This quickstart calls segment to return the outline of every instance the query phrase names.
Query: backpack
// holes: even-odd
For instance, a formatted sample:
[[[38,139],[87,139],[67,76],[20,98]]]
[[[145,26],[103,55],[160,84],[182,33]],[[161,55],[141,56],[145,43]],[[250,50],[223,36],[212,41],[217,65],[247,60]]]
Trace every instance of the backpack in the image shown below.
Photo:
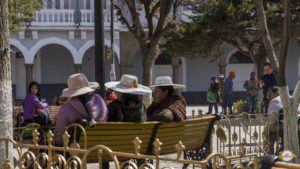
[[[51,123],[49,112],[49,110],[45,108],[46,109],[43,109],[35,108],[35,112],[33,114],[33,118],[32,118],[34,123],[37,123],[41,125],[47,125]]]

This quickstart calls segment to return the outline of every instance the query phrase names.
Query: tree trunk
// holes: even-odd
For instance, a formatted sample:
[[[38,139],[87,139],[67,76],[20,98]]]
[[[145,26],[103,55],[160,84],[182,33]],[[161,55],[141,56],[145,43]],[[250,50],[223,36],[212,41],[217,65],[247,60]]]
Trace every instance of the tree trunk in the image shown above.
[[[158,49],[158,45],[154,45],[156,46],[153,48],[149,47],[147,48],[143,48],[141,44],[140,44],[142,52],[143,62],[143,85],[148,86],[150,86],[152,83],[152,68],[155,62],[157,55]],[[152,96],[150,93],[149,95],[145,95],[143,98],[143,102],[146,107],[147,107],[151,104],[152,100]]]
[[[290,96],[288,87],[286,82],[285,75],[285,67],[289,42],[289,29],[290,13],[289,0],[283,1],[284,5],[284,17],[283,26],[282,43],[279,62],[275,54],[268,28],[262,0],[255,0],[259,22],[259,26],[262,38],[266,51],[269,60],[275,71],[277,77],[279,89],[281,101],[283,105],[284,111],[284,149],[291,151],[297,155],[300,153],[299,148],[299,144],[297,126],[297,110],[299,103],[300,93],[299,80],[294,92],[293,97]]]
[[[298,127],[297,123],[298,119],[297,117],[298,111],[297,111],[299,104],[299,92],[300,88],[299,87],[300,84],[298,80],[294,93],[293,97],[289,95],[289,90],[287,84],[285,75],[287,54],[289,45],[290,21],[290,1],[288,0],[283,1],[284,7],[284,15],[283,28],[281,48],[279,59],[278,63],[279,63],[278,75],[279,79],[278,80],[278,84],[280,91],[280,95],[284,110],[285,114],[284,113],[285,118],[284,129],[284,149],[291,151],[299,156],[300,150],[299,150]]]
[[[262,55],[258,54],[259,55],[255,56],[255,61],[254,61],[256,65],[257,71],[256,69],[257,75],[257,77],[260,78],[263,74],[264,64],[265,64],[267,60],[267,56],[266,55]]]
[[[12,138],[12,93],[11,70],[11,62],[9,52],[9,39],[8,16],[8,0],[0,0],[0,17],[1,15],[0,24],[0,32],[1,30],[0,39],[0,95],[0,138]],[[0,167],[7,158],[12,161],[12,147],[11,143],[8,147],[8,157],[6,153],[6,148],[5,144],[1,141],[0,148]]]
[[[263,0],[255,0],[257,12],[259,24],[260,31],[262,38],[263,43],[266,51],[267,56],[270,62],[273,67],[274,71],[278,72],[279,67],[277,59],[274,48],[273,49],[271,37],[268,28],[265,13],[264,14]]]
[[[299,101],[295,100],[295,98],[290,96],[288,86],[280,86],[279,89],[281,101],[283,105],[284,111],[284,149],[287,150],[291,151],[296,154],[299,155],[299,149],[298,130],[298,123],[297,125],[298,120],[297,116],[298,110]],[[299,92],[300,87],[298,82],[296,89],[299,91],[294,90],[296,91],[293,92]]]
[[[226,68],[227,64],[218,63],[220,64],[218,64],[219,68],[219,73],[224,75],[226,78]]]
[[[152,83],[152,68],[154,64],[157,57],[158,50],[158,46],[157,44],[155,45],[151,45],[155,47],[149,47],[146,49],[142,49],[143,59],[143,84],[147,86],[150,86]]]
[[[150,86],[152,83],[152,66],[154,65],[152,61],[150,59],[144,58],[143,61],[143,84],[147,86]]]

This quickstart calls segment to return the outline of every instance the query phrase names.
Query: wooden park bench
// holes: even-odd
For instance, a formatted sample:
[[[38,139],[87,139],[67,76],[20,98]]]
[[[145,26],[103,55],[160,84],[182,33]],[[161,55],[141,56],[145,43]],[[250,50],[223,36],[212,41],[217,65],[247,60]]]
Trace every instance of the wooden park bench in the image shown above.
[[[272,168],[273,169],[300,169],[300,164],[287,163],[278,161],[279,162],[276,162]]]
[[[142,142],[140,150],[140,154],[149,155],[153,155],[153,143],[157,137],[162,143],[160,155],[175,153],[175,146],[180,140],[184,146],[185,144],[185,159],[190,159],[199,160],[205,158],[210,152],[210,139],[216,117],[214,116],[203,117],[190,119],[180,122],[163,123],[159,122],[131,123],[115,122],[99,123],[92,127],[85,127],[85,133],[81,132],[79,140],[77,137],[78,144],[81,146],[79,147],[87,150],[96,145],[103,145],[108,147],[113,151],[129,153],[135,153],[133,145],[133,141],[137,136]],[[98,152],[91,152],[88,158],[88,162],[98,162]],[[109,156],[103,156],[103,161],[110,161]]]

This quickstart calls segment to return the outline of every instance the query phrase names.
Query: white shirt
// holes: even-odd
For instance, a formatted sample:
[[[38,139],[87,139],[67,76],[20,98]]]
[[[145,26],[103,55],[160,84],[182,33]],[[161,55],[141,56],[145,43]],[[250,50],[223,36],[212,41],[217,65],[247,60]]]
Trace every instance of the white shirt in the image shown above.
[[[270,125],[275,124],[276,124],[279,118],[279,111],[283,108],[280,97],[281,96],[277,96],[277,97],[271,100],[269,104],[268,111],[268,120],[270,124]]]

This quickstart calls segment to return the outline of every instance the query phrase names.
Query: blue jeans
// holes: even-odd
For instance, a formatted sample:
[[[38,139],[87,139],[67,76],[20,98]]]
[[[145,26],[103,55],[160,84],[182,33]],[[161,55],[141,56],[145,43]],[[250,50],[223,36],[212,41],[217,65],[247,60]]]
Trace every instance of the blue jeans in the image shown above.
[[[224,97],[224,108],[223,106],[224,110],[224,114],[227,115],[227,107],[229,109],[229,113],[232,114],[233,113],[232,110],[233,102],[233,98],[231,94],[225,94]]]
[[[248,95],[247,99],[247,103],[249,110],[249,112],[254,113],[256,110],[256,108],[258,97],[257,95],[253,96]]]

